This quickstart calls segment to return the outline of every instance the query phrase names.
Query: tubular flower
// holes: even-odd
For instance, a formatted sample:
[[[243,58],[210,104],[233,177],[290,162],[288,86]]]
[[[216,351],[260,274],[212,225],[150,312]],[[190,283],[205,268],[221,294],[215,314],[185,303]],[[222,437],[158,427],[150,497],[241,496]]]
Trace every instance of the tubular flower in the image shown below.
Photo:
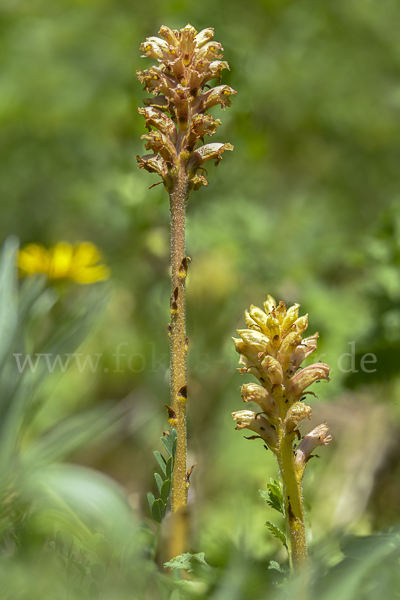
[[[303,419],[311,418],[312,408],[303,402],[306,391],[312,383],[323,379],[329,380],[330,366],[320,362],[312,364],[300,369],[301,363],[316,349],[318,334],[302,338],[308,324],[308,316],[299,316],[299,304],[288,307],[282,302],[278,303],[269,295],[263,310],[253,305],[245,313],[247,328],[237,330],[240,338],[233,338],[236,350],[240,354],[239,369],[241,374],[251,373],[258,379],[259,383],[244,384],[241,389],[242,397],[245,402],[254,401],[262,411],[256,418],[250,418],[251,411],[240,411],[232,415],[238,424],[237,428],[247,428],[257,432],[271,450],[279,456],[280,447],[287,436],[292,440],[301,433],[297,429]],[[327,425],[321,425],[303,439],[297,450],[294,463],[300,477],[313,450],[319,445],[328,444],[332,438],[327,435]],[[270,424],[274,436],[266,426],[267,436],[260,431],[260,418]]]
[[[154,58],[158,64],[146,70],[137,70],[137,77],[146,91],[153,94],[155,98],[143,100],[147,108],[138,108],[139,112],[145,119],[149,134],[141,137],[147,141],[146,149],[153,150],[154,155],[136,156],[139,167],[160,175],[168,192],[170,192],[180,167],[184,165],[190,188],[195,190],[208,183],[202,173],[206,161],[214,159],[217,165],[220,161],[225,150],[233,150],[233,146],[228,143],[203,144],[205,135],[212,136],[222,122],[207,113],[208,109],[218,104],[224,109],[231,104],[230,98],[237,92],[227,85],[218,85],[212,89],[207,83],[214,79],[220,82],[222,70],[229,69],[228,63],[221,60],[223,48],[220,43],[212,41],[214,30],[210,27],[198,33],[190,24],[178,31],[162,26],[159,33],[162,37],[149,37],[141,45],[142,57]],[[203,145],[198,148],[199,140]]]
[[[272,448],[276,448],[278,441],[277,435],[273,425],[270,424],[268,420],[259,413],[256,413],[250,410],[242,410],[232,413],[233,420],[237,423],[236,429],[241,430],[239,429],[247,428],[254,432],[262,439]]]
[[[37,274],[44,274],[51,280],[70,280],[75,281],[81,284],[89,284],[106,280],[110,277],[110,271],[108,267],[100,263],[102,257],[99,251],[95,245],[88,242],[84,242],[73,246],[65,242],[60,242],[53,247],[47,250],[43,245],[33,243],[27,245],[19,251],[18,260],[18,264],[20,276],[24,277]]]
[[[327,445],[332,441],[332,436],[328,435],[327,436],[328,428],[326,424],[321,424],[306,435],[298,446],[295,452],[295,464],[299,470],[304,470],[305,466],[311,455],[311,454],[318,446]]]

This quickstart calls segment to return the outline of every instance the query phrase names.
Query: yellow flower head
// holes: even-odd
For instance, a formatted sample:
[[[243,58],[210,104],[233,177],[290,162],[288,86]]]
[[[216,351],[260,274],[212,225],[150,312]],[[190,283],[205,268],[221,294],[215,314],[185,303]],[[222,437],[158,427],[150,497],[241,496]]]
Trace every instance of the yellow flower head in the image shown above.
[[[24,277],[36,274],[42,274],[47,275],[50,280],[70,280],[75,281],[81,284],[89,284],[106,280],[110,277],[110,269],[103,264],[98,264],[101,259],[101,254],[95,245],[88,242],[84,242],[73,246],[65,242],[60,242],[53,247],[47,250],[43,245],[33,243],[27,245],[19,251],[18,258],[18,264],[20,276]]]
[[[241,338],[233,338],[236,350],[240,355],[240,373],[255,375],[259,382],[243,384],[241,391],[244,402],[254,401],[261,409],[261,413],[244,410],[231,413],[238,429],[246,428],[256,432],[277,455],[279,451],[279,446],[285,436],[301,435],[297,428],[304,419],[311,417],[312,409],[303,401],[310,392],[306,391],[313,383],[324,379],[329,381],[330,366],[321,362],[317,362],[300,369],[302,362],[316,350],[318,333],[307,337],[302,337],[308,326],[308,316],[299,316],[299,303],[288,308],[283,301],[277,303],[272,296],[268,296],[263,310],[253,305],[245,313],[247,328],[237,330]],[[296,457],[299,473],[303,471],[310,454],[318,445],[327,444],[333,439],[327,435],[328,428],[320,426],[322,434],[318,437],[318,428],[301,443],[301,451]],[[272,435],[271,429],[278,433],[279,445],[276,441],[276,434]]]

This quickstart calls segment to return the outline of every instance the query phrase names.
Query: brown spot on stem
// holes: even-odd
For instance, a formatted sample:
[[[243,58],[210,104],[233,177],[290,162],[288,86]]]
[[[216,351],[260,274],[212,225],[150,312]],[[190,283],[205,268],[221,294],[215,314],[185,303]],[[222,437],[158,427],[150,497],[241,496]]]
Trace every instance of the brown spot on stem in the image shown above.
[[[175,288],[170,298],[170,313],[173,314],[177,314],[178,310],[177,300],[178,298],[178,287],[175,287]]]
[[[187,400],[187,385],[183,385],[178,392],[177,397],[178,400],[185,401]]]
[[[168,420],[171,419],[176,419],[177,417],[175,412],[173,408],[166,404],[165,405],[166,409],[167,407],[168,415]]]
[[[181,279],[185,279],[187,275],[188,270],[188,266],[191,261],[191,258],[189,257],[184,257],[182,261],[178,271],[178,275]]]
[[[176,427],[177,423],[177,417],[175,411],[169,406],[165,404],[166,407],[168,412],[168,421],[171,427]]]

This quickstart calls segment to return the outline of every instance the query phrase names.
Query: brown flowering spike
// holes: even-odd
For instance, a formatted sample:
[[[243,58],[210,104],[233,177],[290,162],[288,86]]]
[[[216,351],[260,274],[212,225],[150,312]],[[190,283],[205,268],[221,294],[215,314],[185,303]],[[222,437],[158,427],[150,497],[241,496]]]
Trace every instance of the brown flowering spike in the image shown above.
[[[234,149],[230,143],[217,143],[198,146],[206,135],[212,136],[222,122],[207,113],[210,108],[218,104],[224,109],[231,104],[231,98],[237,93],[228,85],[218,85],[210,89],[209,82],[213,80],[220,82],[222,70],[229,69],[228,63],[222,60],[222,45],[212,40],[214,33],[212,28],[205,29],[198,33],[190,24],[178,31],[162,26],[159,32],[161,37],[150,36],[140,47],[142,57],[155,59],[158,64],[147,69],[137,71],[137,77],[146,91],[153,94],[156,98],[143,100],[147,108],[138,108],[139,113],[144,116],[150,135],[144,137],[147,141],[146,147],[162,158],[162,163],[150,161],[148,157],[136,157],[140,167],[160,175],[168,192],[173,189],[174,179],[178,177],[178,163],[188,177],[189,191],[209,184],[201,171],[202,163],[214,158],[216,165],[221,161],[223,152]],[[150,128],[156,128],[161,134],[155,134]]]
[[[174,468],[172,475],[171,507],[173,515],[169,553],[170,558],[187,552],[189,528],[186,507],[188,503],[186,410],[187,406],[187,364],[188,342],[186,334],[186,283],[189,259],[186,252],[186,239],[185,226],[186,206],[190,192],[208,184],[205,163],[212,161],[217,165],[225,152],[233,150],[233,146],[227,142],[205,143],[206,136],[213,136],[221,124],[220,120],[213,117],[207,112],[211,107],[218,105],[223,109],[231,104],[231,98],[237,93],[232,88],[221,83],[222,72],[230,67],[223,59],[221,43],[213,41],[214,31],[211,27],[198,32],[189,24],[180,30],[173,30],[163,24],[158,35],[147,38],[140,48],[143,57],[153,59],[156,63],[146,69],[137,71],[137,78],[151,97],[143,99],[144,107],[137,109],[144,118],[148,132],[142,136],[147,151],[152,152],[143,156],[136,156],[140,168],[159,175],[169,196],[171,219],[171,287],[170,307],[171,323],[169,327],[171,407],[176,417],[170,419],[170,425],[176,429],[177,441]],[[250,355],[252,359],[257,360],[257,356]]]
[[[266,445],[276,454],[284,487],[285,514],[289,539],[290,564],[296,569],[304,565],[307,556],[306,547],[301,482],[307,462],[315,448],[320,445],[327,445],[332,439],[325,424],[318,426],[302,440],[294,453],[293,441],[302,437],[298,428],[303,420],[311,418],[312,408],[304,403],[305,395],[313,393],[305,390],[314,383],[323,379],[329,380],[330,367],[320,361],[300,369],[301,362],[316,350],[318,334],[302,338],[308,324],[308,316],[299,316],[299,304],[289,308],[282,302],[278,303],[269,295],[263,310],[253,305],[245,313],[247,329],[236,330],[241,338],[233,338],[236,350],[240,354],[239,373],[254,375],[260,382],[243,384],[241,391],[244,402],[254,402],[261,408],[262,413],[245,410],[232,413],[237,429],[250,429],[265,441]]]

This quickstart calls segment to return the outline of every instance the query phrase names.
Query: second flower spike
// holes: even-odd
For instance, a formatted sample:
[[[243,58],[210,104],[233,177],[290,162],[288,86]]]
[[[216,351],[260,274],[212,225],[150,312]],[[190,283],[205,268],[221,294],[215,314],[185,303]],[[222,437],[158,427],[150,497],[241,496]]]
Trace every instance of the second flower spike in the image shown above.
[[[260,384],[250,383],[242,385],[242,397],[245,402],[254,401],[260,408],[263,416],[277,433],[279,438],[296,435],[297,428],[301,421],[311,417],[312,409],[304,402],[306,391],[312,383],[323,379],[329,380],[330,366],[321,362],[317,362],[300,369],[301,363],[316,349],[318,334],[302,338],[308,324],[308,316],[299,316],[299,304],[288,307],[282,302],[278,303],[269,295],[263,310],[253,305],[245,313],[247,328],[238,330],[240,338],[233,338],[237,352],[240,354],[239,369],[242,374],[248,373],[257,376]],[[254,420],[243,418],[243,414],[251,411],[232,412],[233,419],[238,424],[237,428],[246,428],[256,431]],[[296,467],[301,475],[311,452],[312,443],[306,442],[306,450],[297,456]],[[272,444],[264,435],[265,442],[276,455],[279,450],[274,435]],[[323,441],[316,440],[313,449],[318,445],[327,444],[332,438],[325,433]]]

